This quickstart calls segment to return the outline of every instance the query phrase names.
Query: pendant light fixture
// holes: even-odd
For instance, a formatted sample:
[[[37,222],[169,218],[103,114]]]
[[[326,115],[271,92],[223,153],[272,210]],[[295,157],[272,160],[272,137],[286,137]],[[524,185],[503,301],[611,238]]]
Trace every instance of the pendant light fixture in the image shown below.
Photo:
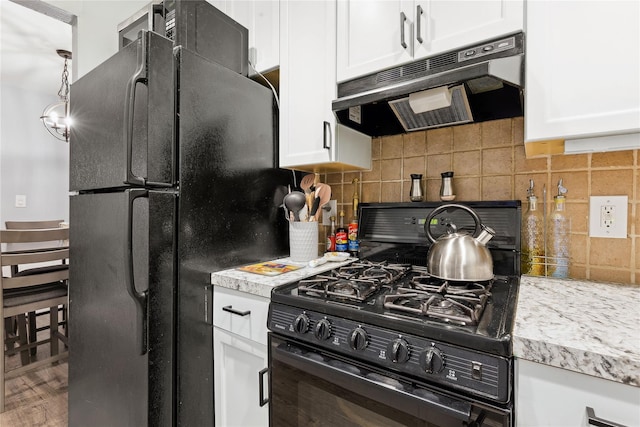
[[[40,118],[48,132],[59,140],[69,142],[69,132],[71,124],[71,120],[69,116],[69,93],[68,70],[68,61],[72,56],[71,52],[60,49],[56,51],[58,55],[64,59],[64,66],[62,76],[61,85],[58,94],[60,101],[56,103],[48,105],[44,110]]]

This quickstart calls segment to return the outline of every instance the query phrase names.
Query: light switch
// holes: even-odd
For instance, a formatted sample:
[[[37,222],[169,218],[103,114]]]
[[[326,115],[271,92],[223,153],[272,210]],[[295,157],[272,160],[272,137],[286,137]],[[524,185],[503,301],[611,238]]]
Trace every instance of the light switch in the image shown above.
[[[15,207],[19,208],[23,208],[27,206],[27,200],[26,195],[16,195],[15,198]]]

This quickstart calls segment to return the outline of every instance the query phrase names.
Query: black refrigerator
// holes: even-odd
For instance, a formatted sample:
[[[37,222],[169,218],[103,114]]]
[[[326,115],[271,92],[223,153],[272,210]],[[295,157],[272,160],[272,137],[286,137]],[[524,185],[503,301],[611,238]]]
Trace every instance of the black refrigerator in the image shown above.
[[[154,32],[142,32],[141,37],[75,82],[71,87],[70,184],[69,374],[69,426],[206,426],[214,423],[213,344],[211,273],[224,268],[288,255],[288,228],[277,197],[291,180],[291,172],[277,169],[273,97],[269,89]]]

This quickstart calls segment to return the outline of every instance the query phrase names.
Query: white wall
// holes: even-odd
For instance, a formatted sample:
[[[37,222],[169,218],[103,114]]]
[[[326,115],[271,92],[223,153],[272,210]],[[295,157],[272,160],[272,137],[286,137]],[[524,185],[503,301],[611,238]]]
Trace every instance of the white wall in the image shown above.
[[[68,222],[69,203],[68,190],[68,143],[56,139],[47,132],[39,119],[45,106],[59,100],[56,94],[58,87],[53,87],[45,92],[42,88],[35,90],[29,88],[29,75],[25,74],[21,82],[3,80],[0,86],[0,228],[4,228],[4,220],[30,220],[63,219]],[[20,52],[12,52],[6,41],[10,28],[0,27],[2,50],[0,57],[0,67],[5,70]],[[15,208],[15,195],[25,195],[28,203],[24,208]],[[59,85],[62,63],[59,57],[51,71],[52,75],[58,75],[57,81]],[[52,25],[59,24],[71,35],[71,27],[56,21]],[[55,56],[55,51],[47,51],[48,55]],[[3,0],[0,14],[7,3]],[[38,46],[34,46],[34,51],[39,54]]]

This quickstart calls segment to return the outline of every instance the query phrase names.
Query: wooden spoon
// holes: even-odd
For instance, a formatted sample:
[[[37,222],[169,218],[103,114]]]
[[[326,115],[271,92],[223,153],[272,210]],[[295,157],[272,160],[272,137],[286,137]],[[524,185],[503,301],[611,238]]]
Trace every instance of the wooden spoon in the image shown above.
[[[314,201],[310,215],[309,221],[319,220],[321,217],[321,210],[324,205],[330,201],[331,195],[331,188],[328,184],[318,183],[316,187],[316,197]],[[320,214],[318,214],[316,219],[317,212],[320,211]]]
[[[305,195],[306,202],[307,208],[307,212],[311,212],[314,197],[314,193],[315,189],[314,184],[315,178],[315,174],[306,174],[300,182],[300,188],[304,191]]]

